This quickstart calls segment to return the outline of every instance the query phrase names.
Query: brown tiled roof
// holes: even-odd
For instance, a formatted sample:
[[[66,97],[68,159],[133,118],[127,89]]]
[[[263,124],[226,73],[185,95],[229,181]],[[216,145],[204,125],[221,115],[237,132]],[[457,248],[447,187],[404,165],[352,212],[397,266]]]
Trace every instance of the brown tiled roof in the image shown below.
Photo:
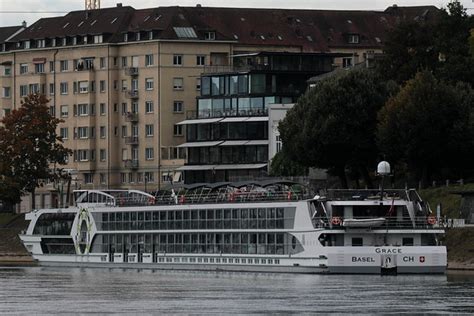
[[[22,28],[21,24],[20,26],[14,26],[4,27],[0,27],[0,43],[4,42],[6,40],[16,32]]]
[[[435,6],[410,7],[391,7],[384,11],[346,11],[324,10],[268,9],[201,7],[183,7],[173,6],[136,10],[131,7],[116,7],[90,11],[88,16],[85,11],[73,11],[62,17],[46,18],[39,20],[14,39],[19,40],[36,39],[79,35],[112,34],[106,41],[113,42],[122,41],[124,32],[154,31],[156,39],[179,39],[173,27],[189,27],[194,29],[199,39],[204,39],[205,32],[212,31],[216,33],[216,40],[236,41],[244,45],[257,45],[294,46],[309,52],[327,51],[335,47],[381,47],[386,31],[402,19],[430,19],[440,11]],[[351,34],[358,34],[361,41],[357,44],[350,44],[347,36]],[[116,18],[115,22],[111,23]]]

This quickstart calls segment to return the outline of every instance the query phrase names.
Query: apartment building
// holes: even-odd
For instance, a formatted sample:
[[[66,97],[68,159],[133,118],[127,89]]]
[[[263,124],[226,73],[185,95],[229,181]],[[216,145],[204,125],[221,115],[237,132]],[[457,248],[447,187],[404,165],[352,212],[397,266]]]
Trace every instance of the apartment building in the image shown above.
[[[115,7],[88,11],[74,11],[63,16],[40,19],[32,25],[0,29],[0,117],[20,106],[21,99],[30,93],[45,93],[50,99],[51,113],[65,121],[58,128],[66,146],[74,151],[66,167],[73,173],[73,188],[130,188],[156,190],[183,179],[181,168],[186,160],[187,148],[179,145],[185,144],[185,127],[178,123],[185,120],[187,111],[196,111],[196,98],[202,94],[201,75],[206,69],[231,66],[235,55],[262,52],[325,53],[346,53],[334,59],[334,63],[342,67],[350,67],[380,52],[388,29],[401,19],[428,19],[439,10],[435,7],[391,7],[383,12],[369,11],[338,11],[194,7],[161,7],[138,10],[119,4]],[[54,206],[61,184],[47,184],[37,198],[38,207]]]

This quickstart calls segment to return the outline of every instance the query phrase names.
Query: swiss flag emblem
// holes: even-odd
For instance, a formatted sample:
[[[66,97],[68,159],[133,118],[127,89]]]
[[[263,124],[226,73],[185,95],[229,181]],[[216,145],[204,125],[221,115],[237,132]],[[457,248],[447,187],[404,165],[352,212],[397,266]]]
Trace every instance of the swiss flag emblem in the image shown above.
[[[420,256],[419,259],[420,262],[423,263],[425,262],[425,256]]]

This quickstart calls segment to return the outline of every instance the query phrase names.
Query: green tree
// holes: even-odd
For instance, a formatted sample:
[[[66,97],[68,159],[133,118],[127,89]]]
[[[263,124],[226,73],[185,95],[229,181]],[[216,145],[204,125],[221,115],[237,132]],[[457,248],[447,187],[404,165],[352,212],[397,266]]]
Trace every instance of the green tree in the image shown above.
[[[398,94],[389,99],[379,114],[377,132],[378,146],[390,161],[395,162],[399,165],[405,165],[409,174],[426,185],[432,177],[440,174],[443,168],[449,168],[453,170],[463,170],[472,158],[474,141],[474,110],[474,95],[472,89],[465,84],[449,85],[439,81],[428,71],[419,73],[405,84]]]
[[[287,114],[285,118],[279,125],[280,134],[282,139],[284,155],[290,159],[306,167],[324,168],[339,178],[343,187],[347,187],[346,169],[359,170],[367,185],[371,186],[371,181],[368,170],[374,167],[377,156],[375,134],[378,110],[382,107],[388,96],[388,87],[373,71],[365,70],[355,70],[323,80],[299,99],[297,103]]]
[[[270,171],[270,176],[302,176],[307,174],[308,168],[290,159],[285,155],[283,151],[279,151],[273,158],[271,162]]]
[[[61,171],[59,166],[65,164],[67,157],[72,151],[63,147],[62,140],[56,133],[57,126],[62,121],[50,115],[48,105],[49,100],[42,94],[31,94],[23,100],[20,108],[5,116],[1,122],[4,125],[0,127],[0,157],[2,164],[2,177],[1,195],[11,195],[11,200],[17,202],[20,198],[18,194],[32,193],[32,209],[35,204],[35,191],[41,184],[40,180],[54,180],[60,177]]]
[[[433,71],[437,78],[454,83],[461,81],[468,82],[474,86],[474,61],[471,57],[469,50],[469,41],[470,31],[474,26],[474,18],[467,15],[466,11],[458,1],[453,1],[448,4],[446,9],[441,10],[427,20],[410,21],[404,20],[388,33],[384,46],[384,54],[377,66],[379,73],[387,79],[393,79],[400,84],[412,78],[418,72],[426,69]]]

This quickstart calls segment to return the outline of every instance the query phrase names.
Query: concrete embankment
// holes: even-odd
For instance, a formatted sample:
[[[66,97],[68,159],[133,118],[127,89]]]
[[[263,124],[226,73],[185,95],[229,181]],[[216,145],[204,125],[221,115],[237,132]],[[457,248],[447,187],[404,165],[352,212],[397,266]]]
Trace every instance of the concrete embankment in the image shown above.
[[[7,223],[0,226],[0,266],[27,266],[36,265],[36,263],[23,246],[18,236],[21,232],[21,231],[26,229],[28,224],[24,219],[24,215],[11,216]]]

